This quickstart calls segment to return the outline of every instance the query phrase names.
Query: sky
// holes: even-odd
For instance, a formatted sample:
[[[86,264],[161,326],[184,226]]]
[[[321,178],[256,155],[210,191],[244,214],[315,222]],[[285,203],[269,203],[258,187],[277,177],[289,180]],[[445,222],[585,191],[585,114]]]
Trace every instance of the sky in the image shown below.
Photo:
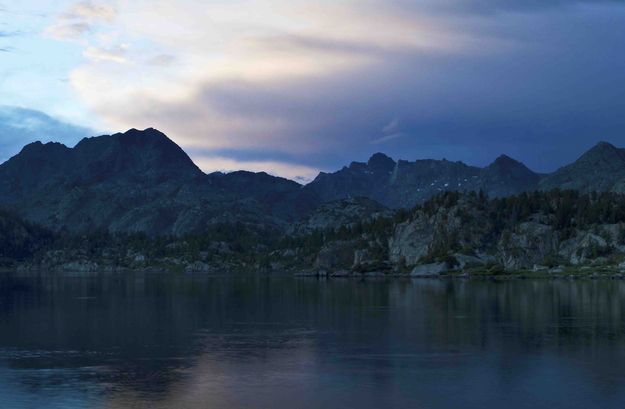
[[[19,2],[0,0],[0,163],[18,152],[24,144],[37,140],[62,142],[71,147],[83,137],[151,127],[161,130],[181,146],[204,171],[261,170],[303,182],[313,179],[319,171],[332,171],[381,151],[397,159],[445,158],[483,167],[504,153],[526,163],[533,171],[550,172],[571,161],[600,140],[625,147],[625,0],[244,0],[23,0]]]

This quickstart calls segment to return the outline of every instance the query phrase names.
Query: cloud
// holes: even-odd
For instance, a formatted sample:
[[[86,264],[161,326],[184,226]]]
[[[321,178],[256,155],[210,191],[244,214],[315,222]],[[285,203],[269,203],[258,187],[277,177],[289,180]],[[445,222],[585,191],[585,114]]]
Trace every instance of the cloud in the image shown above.
[[[64,13],[58,16],[55,22],[44,31],[47,35],[58,40],[77,40],[82,38],[87,34],[92,33],[97,25],[103,23],[112,23],[117,15],[116,9],[110,5],[105,3],[87,2],[80,2],[75,4]]]
[[[64,40],[71,39],[77,39],[81,37],[85,34],[91,32],[92,27],[88,22],[66,22],[58,23],[50,27],[46,30],[46,34],[56,39]]]
[[[24,35],[22,31],[6,31],[0,30],[0,39],[7,39],[16,37]],[[0,52],[7,53],[15,51],[15,48],[11,46],[1,46],[0,48]],[[0,9],[0,13],[2,11],[1,7]]]
[[[532,167],[542,170],[557,158],[567,160],[600,133],[603,139],[615,138],[624,127],[625,55],[614,50],[623,50],[625,8],[613,1],[541,2],[429,0],[423,2],[401,1],[272,1],[249,0],[244,5],[237,1],[199,4],[193,0],[119,2],[113,26],[115,40],[132,46],[132,64],[103,64],[119,58],[131,58],[130,52],[121,57],[112,42],[91,34],[84,55],[113,58],[90,58],[70,74],[71,84],[85,103],[113,129],[158,127],[187,149],[198,149],[241,166],[255,166],[259,161],[243,160],[239,152],[247,149],[263,155],[262,165],[279,167],[282,157],[311,169],[330,169],[357,158],[366,158],[375,143],[383,143],[389,154],[400,158],[445,157],[483,164],[502,151],[527,160]],[[538,143],[546,156],[534,154]]]
[[[103,21],[110,22],[114,20],[117,15],[117,12],[115,8],[107,4],[100,4],[92,2],[81,2],[74,5],[66,15],[69,18],[83,19],[84,20],[93,22],[98,21]]]
[[[405,136],[405,134],[401,132],[400,122],[398,118],[393,118],[387,125],[383,127],[382,132],[383,136],[382,136],[371,141],[370,143],[375,144],[383,143]]]
[[[0,164],[11,156],[19,152],[24,145],[38,140],[43,142],[56,141],[72,145],[84,137],[90,136],[94,134],[92,130],[67,123],[51,117],[42,112],[13,106],[4,106],[0,105]]]
[[[322,96],[319,92],[311,92],[307,89],[319,81],[323,91],[339,75],[351,73],[406,54],[445,54],[477,49],[472,36],[455,33],[450,23],[394,13],[381,7],[370,10],[350,2],[342,4],[326,1],[312,5],[302,2],[275,1],[273,8],[263,7],[264,2],[254,0],[246,5],[255,13],[239,13],[241,5],[237,2],[199,7],[196,2],[183,1],[174,8],[168,1],[151,1],[149,8],[141,0],[121,9],[116,27],[122,38],[138,38],[160,52],[149,62],[170,62],[157,56],[178,55],[175,69],[156,72],[142,64],[112,71],[94,64],[79,68],[72,74],[72,83],[88,104],[114,127],[123,128],[151,124],[167,130],[181,142],[219,149],[249,147],[278,146],[278,150],[299,151],[313,147],[315,141],[302,139],[298,134],[314,132],[308,110],[320,102],[311,100]],[[485,44],[498,43],[497,39],[482,39]],[[130,85],[126,87],[111,87],[120,82]],[[146,54],[137,48],[136,53]]]
[[[416,8],[422,10],[424,9],[442,11],[455,14],[469,13],[484,14],[520,12],[539,12],[544,10],[569,8],[586,5],[606,5],[622,3],[622,0],[525,0],[521,1],[517,0],[426,0],[418,3],[410,0],[389,0],[393,3],[400,7]]]
[[[160,54],[148,59],[147,63],[150,65],[157,66],[164,66],[162,67],[173,65],[176,61],[176,57],[172,55],[168,54]]]
[[[218,172],[230,172],[244,169],[253,172],[266,172],[275,176],[279,176],[295,180],[301,183],[306,183],[312,181],[319,173],[319,169],[298,164],[276,161],[265,161],[239,160],[231,158],[218,156],[202,156],[192,155],[194,161],[205,173]]]
[[[18,36],[22,34],[20,31],[1,31],[0,29],[0,38],[5,38]]]
[[[94,47],[91,46],[86,48],[83,52],[83,56],[89,59],[97,62],[101,61],[105,61],[117,63],[125,63],[129,62],[128,57],[128,52],[129,46],[126,44],[122,44],[116,47],[107,49]]]

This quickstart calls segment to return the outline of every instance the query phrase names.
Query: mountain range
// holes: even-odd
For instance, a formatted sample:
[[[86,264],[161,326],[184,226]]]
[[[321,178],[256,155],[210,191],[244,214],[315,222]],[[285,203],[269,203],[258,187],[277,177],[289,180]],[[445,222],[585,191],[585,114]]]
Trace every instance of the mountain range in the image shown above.
[[[58,230],[74,231],[143,232],[153,235],[180,235],[200,232],[219,224],[237,223],[266,226],[284,230],[294,223],[304,219],[325,203],[347,198],[367,197],[389,208],[408,208],[420,203],[443,191],[482,191],[491,197],[502,197],[535,190],[570,189],[582,191],[625,191],[625,151],[605,142],[600,142],[574,162],[550,174],[538,174],[512,158],[502,155],[487,167],[482,168],[445,160],[396,161],[380,152],[375,154],[365,163],[356,161],[334,173],[320,173],[311,183],[304,185],[262,172],[203,173],[180,147],[158,130],[150,128],[142,131],[131,128],[128,132],[82,139],[73,149],[58,143],[31,143],[0,166],[0,207],[18,215],[29,221]]]

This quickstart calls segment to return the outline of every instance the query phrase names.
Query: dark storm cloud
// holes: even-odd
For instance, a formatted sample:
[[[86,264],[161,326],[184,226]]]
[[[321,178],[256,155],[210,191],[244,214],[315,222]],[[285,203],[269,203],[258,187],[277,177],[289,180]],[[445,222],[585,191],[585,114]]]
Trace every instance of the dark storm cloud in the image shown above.
[[[377,149],[403,159],[435,157],[484,165],[503,152],[522,160],[537,171],[547,171],[575,158],[584,150],[599,140],[609,140],[621,146],[625,143],[625,8],[613,6],[587,11],[572,10],[556,15],[550,13],[499,18],[496,27],[500,36],[517,39],[515,46],[488,53],[428,54],[419,53],[389,54],[389,58],[359,71],[308,80],[259,85],[242,82],[208,83],[193,104],[207,106],[226,117],[230,115],[286,121],[288,125],[282,133],[271,135],[272,140],[284,144],[295,143],[312,147],[306,154],[284,153],[269,142],[266,150],[259,148],[229,152],[232,157],[248,159],[252,157],[295,160],[303,164],[333,169],[354,159],[365,159]],[[258,133],[236,135],[240,138],[259,138]]]
[[[426,1],[425,3],[412,0],[393,0],[390,2],[404,8],[411,8],[415,10],[423,10],[423,9],[444,11],[456,14],[469,13],[486,14],[500,12],[527,12],[540,11],[548,9],[567,8],[583,5],[616,5],[623,4],[623,0],[438,0]]]
[[[186,77],[181,91],[168,98],[169,76],[161,92],[125,84],[131,90],[112,102],[101,97],[108,92],[86,93],[96,112],[114,122],[137,127],[158,126],[193,153],[245,163],[277,162],[331,170],[355,160],[365,160],[377,150],[401,159],[446,158],[484,166],[504,152],[540,171],[549,171],[576,158],[583,151],[601,139],[625,147],[625,3],[616,1],[476,1],[444,0],[412,2],[366,0],[356,9],[352,3],[320,14],[322,23],[309,30],[264,30],[258,35],[235,36],[233,53],[224,52],[224,65],[205,63],[206,72]],[[119,66],[113,73],[90,66],[83,69],[75,84],[96,84],[103,76],[115,82]],[[178,47],[174,66],[185,61],[184,48]],[[133,75],[141,76],[143,67],[127,64]],[[192,47],[193,55],[202,54],[204,47]],[[162,70],[173,62],[165,58]]]

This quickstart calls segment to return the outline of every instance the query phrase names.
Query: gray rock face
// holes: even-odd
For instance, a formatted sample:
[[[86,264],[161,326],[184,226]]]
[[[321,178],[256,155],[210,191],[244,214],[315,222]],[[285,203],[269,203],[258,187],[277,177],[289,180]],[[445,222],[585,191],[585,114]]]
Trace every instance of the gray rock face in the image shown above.
[[[404,264],[408,267],[423,263],[423,260],[438,255],[435,253],[446,253],[451,256],[455,253],[460,254],[459,249],[469,249],[474,253],[479,253],[493,245],[491,236],[492,222],[484,211],[462,201],[449,208],[439,208],[432,214],[422,211],[416,212],[410,220],[396,225],[393,233],[389,239],[389,258],[391,262],[398,264]]]
[[[389,255],[390,261],[396,264],[404,264],[408,266],[412,266],[418,264],[420,260],[428,254],[431,243],[433,242],[435,229],[432,222],[423,218],[419,218],[411,222],[407,222],[397,225],[395,231],[389,241]]]
[[[294,225],[290,228],[288,234],[297,235],[309,234],[316,230],[337,230],[343,227],[349,227],[362,222],[378,217],[389,217],[393,214],[386,207],[375,201],[364,197],[358,197],[354,198],[349,198],[331,202],[321,205],[302,221]]]
[[[609,243],[605,238],[590,232],[583,232],[577,232],[576,236],[563,242],[559,249],[559,254],[570,262],[575,265],[596,259],[602,254],[607,253],[610,246],[615,244],[611,239]]]
[[[481,257],[463,254],[455,253],[454,258],[457,263],[456,269],[463,270],[467,268],[482,266],[495,261],[494,257],[490,257],[486,255],[482,255]]]
[[[390,262],[396,265],[412,268],[416,266],[435,264],[446,262],[449,267],[460,270],[490,264],[498,264],[507,270],[532,269],[534,265],[585,264],[595,261],[608,262],[607,256],[616,252],[625,253],[625,245],[618,243],[619,237],[623,240],[625,226],[616,224],[588,226],[584,229],[568,230],[556,229],[554,216],[549,217],[536,214],[530,216],[528,221],[521,221],[505,228],[476,202],[467,201],[461,196],[457,203],[448,207],[444,206],[428,211],[423,210],[415,211],[409,220],[396,225],[388,241]]]
[[[535,222],[528,222],[520,224],[514,232],[508,237],[501,239],[498,244],[501,264],[507,269],[512,270],[516,269],[527,268],[536,264],[541,264],[547,256],[556,252],[558,247],[557,237],[550,226]]]

